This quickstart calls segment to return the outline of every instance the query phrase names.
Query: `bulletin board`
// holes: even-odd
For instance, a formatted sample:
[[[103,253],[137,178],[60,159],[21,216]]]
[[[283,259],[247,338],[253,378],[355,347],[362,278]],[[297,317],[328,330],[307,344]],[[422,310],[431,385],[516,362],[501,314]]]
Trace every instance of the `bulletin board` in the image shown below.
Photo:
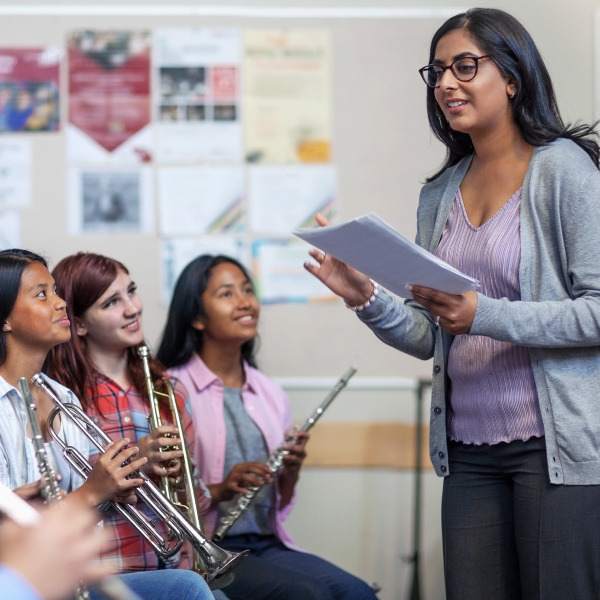
[[[93,251],[113,256],[127,265],[144,301],[144,327],[151,347],[159,340],[166,313],[163,277],[165,251],[169,252],[160,233],[160,218],[167,219],[155,199],[164,174],[162,167],[185,168],[202,166],[202,160],[162,163],[154,156],[133,166],[139,177],[123,175],[119,183],[126,191],[134,185],[145,186],[151,199],[139,231],[98,226],[82,231],[73,227],[74,210],[67,200],[74,186],[86,184],[90,190],[109,189],[113,184],[105,172],[123,163],[107,152],[106,166],[89,173],[83,184],[76,178],[78,163],[67,137],[70,103],[77,98],[71,91],[67,67],[74,31],[136,31],[138,47],[147,49],[152,63],[157,42],[156,32],[171,28],[248,32],[325,32],[330,47],[331,131],[328,164],[335,172],[335,221],[349,219],[373,211],[410,238],[415,235],[418,192],[425,178],[440,166],[444,151],[430,134],[425,107],[425,87],[416,71],[427,62],[429,41],[434,31],[454,10],[435,11],[340,12],[329,15],[308,9],[297,14],[275,13],[203,14],[201,7],[194,11],[164,6],[160,12],[139,6],[111,14],[111,8],[85,14],[74,6],[72,12],[65,6],[60,14],[4,14],[0,26],[4,48],[49,47],[60,50],[59,129],[54,131],[4,132],[0,140],[30,140],[31,204],[0,214],[20,232],[20,246],[42,253],[52,265],[66,255],[79,251]],[[341,372],[350,364],[357,364],[363,376],[428,375],[430,365],[406,357],[378,342],[339,301],[323,293],[323,298],[309,302],[273,302],[262,305],[258,362],[272,376],[318,376]],[[138,113],[138,130],[154,140],[162,117],[155,111],[148,115]],[[231,161],[225,166],[238,169],[242,189],[247,193],[253,166],[246,161]],[[307,248],[300,247],[293,260],[304,261]],[[230,249],[215,244],[215,253]],[[315,284],[306,273],[306,288]],[[242,121],[245,107],[240,105]]]

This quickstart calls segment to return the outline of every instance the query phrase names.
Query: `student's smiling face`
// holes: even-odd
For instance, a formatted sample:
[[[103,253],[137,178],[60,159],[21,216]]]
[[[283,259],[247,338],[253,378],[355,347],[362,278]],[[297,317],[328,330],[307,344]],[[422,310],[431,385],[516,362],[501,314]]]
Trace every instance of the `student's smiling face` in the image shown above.
[[[228,262],[222,262],[212,269],[208,283],[202,297],[205,314],[195,320],[193,326],[203,333],[203,346],[208,343],[234,343],[240,345],[253,339],[256,335],[260,308],[252,283],[238,266]]]
[[[48,351],[56,345],[68,341],[71,335],[70,324],[66,311],[66,303],[57,295],[54,279],[45,266],[39,262],[35,261],[26,267],[23,272],[17,298],[9,316],[3,325],[8,344],[18,344]]]
[[[136,346],[143,342],[144,337],[142,325],[142,311],[143,307],[141,299],[137,293],[136,285],[125,271],[119,269],[116,277],[112,283],[100,297],[85,311],[81,317],[76,318],[76,327],[77,335],[85,338],[88,351],[101,353],[108,352],[122,351],[132,346]]]

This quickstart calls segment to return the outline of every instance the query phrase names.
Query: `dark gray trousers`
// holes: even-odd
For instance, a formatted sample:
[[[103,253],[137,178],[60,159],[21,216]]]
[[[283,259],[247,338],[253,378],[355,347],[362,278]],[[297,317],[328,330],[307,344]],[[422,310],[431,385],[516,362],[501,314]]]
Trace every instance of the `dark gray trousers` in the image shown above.
[[[600,485],[586,486],[553,485],[549,483],[544,439],[534,438],[526,442],[519,441],[481,446],[449,442],[450,475],[444,481],[442,515],[445,581],[448,600],[598,600],[600,585]]]

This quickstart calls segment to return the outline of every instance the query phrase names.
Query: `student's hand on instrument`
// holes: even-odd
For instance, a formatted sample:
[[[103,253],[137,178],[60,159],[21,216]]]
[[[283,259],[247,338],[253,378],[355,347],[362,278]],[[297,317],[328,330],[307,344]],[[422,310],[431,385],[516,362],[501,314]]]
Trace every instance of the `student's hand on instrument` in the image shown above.
[[[178,435],[177,427],[170,425],[163,425],[151,431],[148,435],[144,436],[137,441],[137,445],[139,449],[138,457],[146,457],[149,461],[142,469],[146,474],[160,477],[164,476],[177,477],[181,470],[181,462],[180,460],[183,455],[183,451],[179,449],[160,452],[162,448],[173,446],[181,446],[182,442]],[[166,437],[166,434],[171,434],[175,437]]]
[[[12,491],[21,498],[29,502],[33,500],[42,499],[41,492],[41,479],[37,480],[14,489]]]
[[[294,436],[290,442],[285,442],[282,446],[288,452],[283,458],[283,464],[284,472],[289,471],[298,471],[307,455],[305,448],[307,442],[309,438],[309,434],[310,433],[291,429],[286,435]]]
[[[147,457],[135,458],[140,449],[136,446],[127,447],[130,442],[126,437],[116,442],[112,442],[105,447],[105,451],[97,460],[86,482],[80,489],[85,489],[89,500],[92,505],[100,504],[108,500],[112,500],[125,494],[126,497],[145,482],[140,478],[127,478],[133,473],[141,469],[147,462]],[[129,459],[132,460],[127,464],[122,464]]]
[[[467,334],[471,328],[477,307],[478,299],[477,293],[472,291],[459,295],[450,294],[423,286],[412,285],[407,287],[413,299],[429,311],[433,319],[438,322],[441,328],[452,335]]]
[[[208,486],[214,502],[219,502],[233,498],[236,494],[246,492],[248,487],[257,486],[261,486],[271,482],[273,477],[271,470],[267,465],[257,462],[236,463],[222,483]]]
[[[96,527],[97,513],[80,503],[71,503],[57,506],[50,509],[42,509],[40,523],[33,526],[20,526],[6,518],[0,529],[0,563],[14,570],[30,584],[44,600],[61,600],[69,596],[75,589],[80,581],[95,581],[110,573],[109,564],[93,561],[107,535],[101,528]]]
[[[366,302],[373,293],[373,284],[367,276],[342,262],[316,249],[310,249],[309,254],[315,262],[308,261],[304,263],[305,269],[315,276],[333,292],[339,296],[350,306],[358,306]],[[330,225],[327,219],[318,212],[314,218],[321,227]]]

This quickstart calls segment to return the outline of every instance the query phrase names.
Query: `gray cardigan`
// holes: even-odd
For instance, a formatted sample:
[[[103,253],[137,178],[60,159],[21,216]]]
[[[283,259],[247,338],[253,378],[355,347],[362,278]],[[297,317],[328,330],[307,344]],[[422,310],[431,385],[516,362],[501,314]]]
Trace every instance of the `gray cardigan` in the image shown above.
[[[560,139],[549,145],[535,149],[523,182],[520,219],[521,259],[519,274],[521,300],[491,299],[480,294],[470,334],[482,335],[528,347],[544,425],[550,482],[558,484],[600,484],[600,173],[586,153],[572,141]],[[382,291],[377,301],[357,315],[386,343],[421,359],[433,358],[433,377],[430,419],[430,457],[438,475],[448,475],[446,417],[449,383],[446,373],[448,354],[453,337],[437,328],[428,312],[413,301],[401,302]],[[455,196],[472,159],[466,158],[423,187],[419,200],[417,243],[433,253],[439,242]]]

